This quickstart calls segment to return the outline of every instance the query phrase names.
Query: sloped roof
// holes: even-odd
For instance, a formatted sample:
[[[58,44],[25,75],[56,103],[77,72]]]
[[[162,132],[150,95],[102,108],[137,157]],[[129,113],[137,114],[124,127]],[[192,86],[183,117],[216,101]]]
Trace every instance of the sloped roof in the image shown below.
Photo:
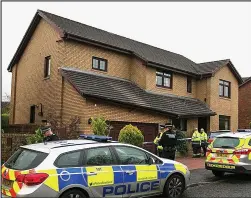
[[[222,68],[222,67],[227,65],[234,75],[238,81],[240,83],[244,82],[243,81],[240,75],[236,69],[233,64],[230,60],[231,59],[223,59],[225,60],[221,60],[215,61],[207,62],[196,64],[195,68],[200,75],[205,75],[203,76],[210,75],[214,75],[218,70]]]
[[[240,87],[246,84],[251,81],[251,77],[243,77],[242,80],[243,78],[243,83],[240,85],[238,86]]]
[[[186,97],[182,97],[171,95],[158,94],[150,92],[145,91],[133,83],[129,81],[103,75],[91,72],[77,70],[72,68],[62,68],[61,71],[62,76],[64,76],[82,96],[98,98],[104,100],[120,103],[132,106],[139,107],[178,117],[188,117],[208,116],[215,115],[204,102],[200,101],[201,100]]]
[[[11,71],[13,66],[18,62],[22,54],[38,24],[41,19],[42,18],[52,25],[62,38],[67,39],[74,40],[80,42],[91,43],[91,44],[133,55],[145,61],[147,65],[157,67],[164,69],[167,69],[181,73],[185,73],[187,75],[191,75],[199,78],[203,74],[212,74],[212,70],[223,64],[228,61],[231,68],[239,82],[242,83],[240,76],[230,60],[216,61],[208,63],[197,64],[191,60],[181,55],[143,43],[121,36],[84,24],[75,21],[50,13],[40,10],[38,10],[35,15],[18,48],[15,54],[8,67],[8,70]]]

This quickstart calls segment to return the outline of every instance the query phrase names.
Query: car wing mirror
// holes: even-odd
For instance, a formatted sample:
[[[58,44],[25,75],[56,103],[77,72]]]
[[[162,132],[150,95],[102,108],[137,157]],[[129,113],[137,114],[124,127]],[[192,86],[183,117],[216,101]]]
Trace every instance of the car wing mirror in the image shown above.
[[[155,164],[155,160],[151,157],[149,157],[148,160],[148,164],[150,165]]]

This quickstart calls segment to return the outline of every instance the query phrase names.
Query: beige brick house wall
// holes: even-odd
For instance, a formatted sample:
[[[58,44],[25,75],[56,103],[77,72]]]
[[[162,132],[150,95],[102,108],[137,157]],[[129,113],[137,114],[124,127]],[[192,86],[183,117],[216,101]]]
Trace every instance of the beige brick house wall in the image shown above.
[[[127,55],[122,54],[89,45],[83,43],[79,43],[72,41],[67,41],[64,45],[65,49],[64,50],[64,57],[63,66],[77,68],[82,70],[95,72],[104,74],[120,78],[126,79],[130,79],[130,71],[131,59],[132,58]],[[106,59],[108,62],[107,72],[92,69],[92,57],[94,56],[100,58]]]
[[[192,119],[188,119],[187,122],[187,136],[190,137],[192,136],[193,132],[194,129],[197,128],[198,128],[198,118],[194,118]]]
[[[196,85],[196,98],[209,105],[210,103],[210,96],[211,92],[210,94],[211,86],[211,78],[205,78],[207,79],[197,80]]]
[[[187,76],[175,73],[173,75],[173,84],[172,89],[159,87],[156,86],[156,69],[151,67],[148,67],[146,73],[146,80],[147,78],[146,85],[146,89],[150,91],[156,92],[164,94],[172,94],[182,96],[191,97],[195,98],[196,96],[196,80],[193,79],[192,82],[192,93],[188,93],[187,90]]]
[[[210,122],[210,130],[219,130],[219,115],[231,116],[230,123],[230,128],[232,131],[236,131],[238,127],[238,82],[237,80],[231,71],[228,66],[223,66],[220,70],[216,72],[215,76],[211,78],[210,102],[210,107],[213,111],[218,112],[216,116],[211,117]],[[231,83],[231,97],[230,99],[221,97],[219,95],[219,81],[220,79],[228,81],[232,82]]]
[[[143,89],[146,89],[146,80],[147,82],[146,72],[148,68],[143,64],[143,61],[142,61],[137,58],[132,58],[132,60],[130,68],[130,80],[136,84]]]
[[[117,105],[105,103],[100,100],[99,101],[83,98],[66,79],[63,84],[64,84],[63,89],[63,110],[62,112],[63,122],[68,122],[71,118],[75,116],[79,116],[81,121],[80,128],[81,132],[91,133],[91,128],[88,123],[88,119],[92,117],[102,116],[106,119],[112,121],[123,121],[134,122],[157,123],[165,123],[168,121],[168,117],[164,116],[151,112],[152,113],[147,113],[141,109],[130,108],[121,106],[122,105]]]
[[[20,124],[24,124],[29,123],[30,115],[30,106],[34,104],[38,104],[42,103],[43,107],[44,117],[46,117],[48,110],[55,110],[55,98],[57,97],[57,93],[55,90],[55,86],[57,79],[57,69],[59,66],[58,54],[59,52],[58,42],[57,41],[61,39],[58,34],[45,20],[41,20],[38,25],[27,46],[20,60],[17,65],[13,69],[13,75],[12,79],[15,78],[15,73],[17,71],[16,84],[14,79],[12,82],[12,106],[13,106],[11,115],[14,115],[14,118],[11,118],[11,123]],[[44,79],[44,57],[51,55],[51,75],[50,79]],[[40,106],[38,110],[36,107],[36,122],[40,122],[43,118],[37,115],[40,110]],[[16,86],[16,93],[14,88],[13,86]],[[15,113],[12,112],[15,110]]]

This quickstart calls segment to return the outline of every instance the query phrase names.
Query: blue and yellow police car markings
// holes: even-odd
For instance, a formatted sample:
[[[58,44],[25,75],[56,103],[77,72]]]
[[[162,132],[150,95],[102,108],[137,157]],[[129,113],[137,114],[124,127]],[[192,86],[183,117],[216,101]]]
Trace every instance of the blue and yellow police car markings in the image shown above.
[[[122,165],[121,168],[123,170],[124,174],[124,183],[136,182],[137,180],[137,176],[136,169],[135,165]],[[124,173],[128,171],[132,172],[130,173],[132,174],[126,174]]]
[[[123,172],[120,166],[112,166],[114,175],[114,184],[119,184],[124,182],[124,179]]]
[[[95,167],[95,166],[93,167],[86,167],[87,175],[87,183],[89,187],[102,186],[114,184],[114,175],[112,166],[99,166]],[[96,173],[96,175],[88,175],[88,173]]]
[[[83,173],[86,171],[82,169],[84,168],[77,167],[79,168],[71,168],[57,169],[58,176],[59,190],[61,190],[66,187],[66,186],[75,184],[82,185],[86,187],[87,187],[87,183],[83,175]]]
[[[46,185],[55,191],[58,192],[59,190],[58,174],[56,169],[48,169],[46,170],[38,170],[37,172],[47,173],[50,176],[45,180],[44,184]]]
[[[138,182],[145,181],[154,180],[158,179],[158,170],[156,165],[135,165],[137,173],[137,180]]]
[[[177,170],[185,174],[187,173],[187,171],[185,167],[181,164],[174,164],[176,170]]]
[[[160,179],[164,179],[168,177],[168,176],[172,171],[176,170],[174,164],[168,163],[167,163],[163,165],[158,165],[160,173]]]

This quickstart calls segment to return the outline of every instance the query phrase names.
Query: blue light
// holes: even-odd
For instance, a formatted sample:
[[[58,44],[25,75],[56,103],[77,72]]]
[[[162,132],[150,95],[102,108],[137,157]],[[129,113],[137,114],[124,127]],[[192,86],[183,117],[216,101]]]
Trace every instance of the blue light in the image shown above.
[[[86,135],[82,134],[81,136],[80,134],[80,138],[87,139],[88,140],[92,140],[101,142],[105,142],[113,139],[112,138],[112,137],[103,136],[95,135]]]

